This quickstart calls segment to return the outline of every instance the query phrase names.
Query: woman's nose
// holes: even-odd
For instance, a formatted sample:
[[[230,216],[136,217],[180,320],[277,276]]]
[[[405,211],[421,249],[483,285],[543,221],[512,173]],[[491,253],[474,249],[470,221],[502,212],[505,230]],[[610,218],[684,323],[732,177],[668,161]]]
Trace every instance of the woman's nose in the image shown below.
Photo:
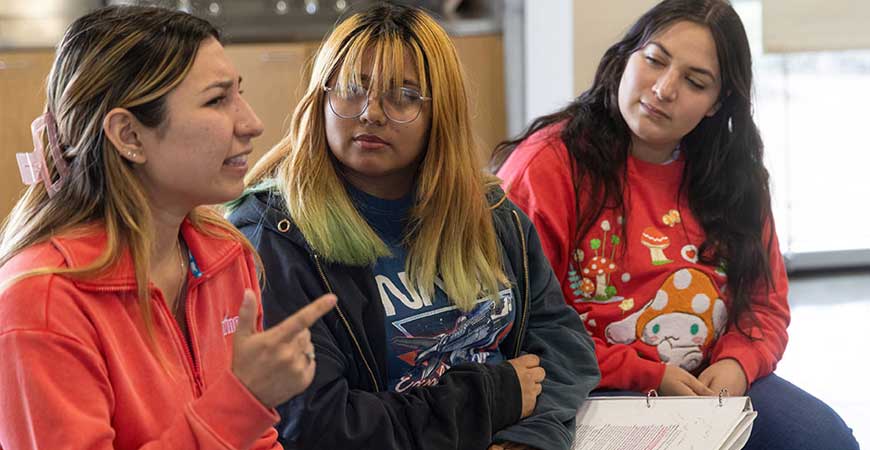
[[[260,118],[256,114],[248,102],[243,97],[242,100],[241,116],[237,122],[237,134],[252,138],[260,136],[264,130],[264,126]]]
[[[676,76],[673,71],[667,71],[659,77],[654,85],[653,84],[652,90],[658,100],[668,102],[676,100],[677,92],[675,82]]]
[[[367,106],[359,118],[365,122],[382,125],[386,122],[386,117],[381,104],[381,95],[373,91],[370,92],[368,97]]]

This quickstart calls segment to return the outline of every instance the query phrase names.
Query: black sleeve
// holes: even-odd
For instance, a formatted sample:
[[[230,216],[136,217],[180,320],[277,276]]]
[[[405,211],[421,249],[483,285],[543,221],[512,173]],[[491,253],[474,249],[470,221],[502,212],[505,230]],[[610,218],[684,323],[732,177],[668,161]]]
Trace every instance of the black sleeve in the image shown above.
[[[600,376],[593,344],[578,314],[565,303],[561,288],[544,253],[537,233],[530,221],[519,209],[515,207],[526,242],[528,265],[528,292],[519,291],[529,296],[530,310],[528,329],[523,342],[522,352],[538,355],[546,372],[546,377],[533,414],[527,418],[495,434],[495,442],[509,441],[525,444],[535,448],[548,450],[569,449],[574,437],[574,423],[577,410],[588,395],[599,384]],[[512,261],[519,275],[524,271],[522,261]],[[523,284],[524,280],[519,278],[518,283]]]
[[[314,382],[304,394],[304,401],[291,401],[277,408],[283,419],[278,427],[287,448],[320,449],[439,449],[486,449],[491,442],[493,433],[517,421],[520,416],[522,403],[518,379],[512,366],[506,362],[500,365],[466,364],[456,366],[443,375],[436,386],[414,388],[399,394],[391,392],[373,392],[353,386],[349,380],[359,379],[353,342],[337,310],[330,313],[312,327],[311,331],[317,357]],[[323,283],[308,254],[276,232],[254,225],[240,227],[258,250],[263,261],[265,276],[263,295],[264,313],[267,327],[273,325],[325,292]]]

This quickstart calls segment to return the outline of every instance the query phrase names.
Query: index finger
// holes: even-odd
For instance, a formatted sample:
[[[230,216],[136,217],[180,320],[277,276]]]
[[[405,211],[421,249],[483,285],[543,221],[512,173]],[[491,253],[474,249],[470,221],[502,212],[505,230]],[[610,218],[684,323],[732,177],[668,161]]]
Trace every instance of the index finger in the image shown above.
[[[288,337],[293,336],[303,330],[311,327],[318,320],[336,305],[337,299],[335,295],[331,294],[327,294],[310,303],[296,312],[268,331]]]

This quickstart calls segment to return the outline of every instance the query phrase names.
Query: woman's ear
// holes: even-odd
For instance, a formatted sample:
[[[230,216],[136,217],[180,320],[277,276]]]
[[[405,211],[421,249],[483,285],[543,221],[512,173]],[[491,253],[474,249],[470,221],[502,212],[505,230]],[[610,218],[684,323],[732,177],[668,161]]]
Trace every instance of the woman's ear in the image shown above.
[[[722,100],[719,100],[711,107],[705,115],[707,116],[705,117],[711,117],[713,116],[718,112],[722,105]]]
[[[102,127],[106,137],[112,144],[121,157],[137,164],[142,164],[147,160],[142,143],[137,130],[141,127],[141,124],[129,110],[122,108],[115,108],[108,112],[104,119]]]
[[[719,98],[706,114],[706,117],[711,117],[717,113],[721,109],[722,105],[731,94],[731,91],[729,91]]]

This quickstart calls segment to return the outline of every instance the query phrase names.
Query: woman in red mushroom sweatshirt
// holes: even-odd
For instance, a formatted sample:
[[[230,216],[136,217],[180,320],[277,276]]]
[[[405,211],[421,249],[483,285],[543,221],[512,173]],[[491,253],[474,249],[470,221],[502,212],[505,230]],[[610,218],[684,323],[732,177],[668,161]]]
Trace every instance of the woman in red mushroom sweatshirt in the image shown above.
[[[749,395],[759,413],[747,449],[850,449],[858,446],[845,423],[822,402],[772,374],[786,347],[789,316],[786,275],[771,216],[768,174],[762,163],[762,143],[751,113],[751,55],[743,25],[730,4],[723,0],[665,0],[650,10],[603,56],[592,87],[559,112],[536,119],[520,139],[502,144],[496,153],[508,156],[498,172],[511,199],[528,213],[540,234],[543,247],[561,282],[566,301],[577,310],[594,341],[602,376],[598,391],[645,392],[655,388],[661,395],[716,395],[726,389],[729,395]]]

